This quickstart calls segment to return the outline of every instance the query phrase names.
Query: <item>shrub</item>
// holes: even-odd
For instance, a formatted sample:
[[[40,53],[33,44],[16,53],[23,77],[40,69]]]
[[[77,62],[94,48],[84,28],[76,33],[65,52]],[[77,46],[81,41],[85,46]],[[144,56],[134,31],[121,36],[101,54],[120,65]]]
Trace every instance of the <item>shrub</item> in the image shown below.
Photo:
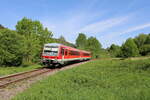
[[[134,39],[128,38],[130,39],[127,39],[125,43],[122,45],[122,56],[125,57],[134,57],[139,55],[139,51],[137,47],[137,46],[133,40]]]
[[[17,66],[21,64],[22,63],[23,53],[23,46],[24,48],[23,43],[23,37],[22,37],[19,35],[14,31],[6,29],[2,29],[4,30],[0,30],[0,56],[1,54],[0,59],[0,65],[6,65]]]

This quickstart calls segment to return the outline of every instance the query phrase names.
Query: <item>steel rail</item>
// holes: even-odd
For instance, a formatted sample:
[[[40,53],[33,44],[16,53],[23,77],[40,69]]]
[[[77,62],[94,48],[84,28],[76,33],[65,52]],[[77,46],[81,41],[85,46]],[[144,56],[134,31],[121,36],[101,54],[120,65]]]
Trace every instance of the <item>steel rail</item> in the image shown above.
[[[49,72],[54,70],[51,69],[37,69],[35,70],[24,72],[19,73],[15,74],[2,77],[0,77],[0,88],[3,88],[10,84],[18,82],[32,77],[35,77],[44,73]],[[32,75],[27,75],[27,74],[31,74]],[[19,77],[18,79],[16,78]]]
[[[5,76],[0,77],[0,81],[4,79],[9,78],[20,75],[25,74],[32,72],[34,72],[42,69],[36,69],[34,70],[22,72],[17,73]]]
[[[37,69],[29,71],[23,72],[18,73],[5,76],[1,77],[0,78],[0,88],[3,88],[9,85],[23,80],[38,76],[39,75],[49,72],[53,72],[53,71],[57,70],[61,69],[60,70],[66,67],[68,66],[68,67],[73,65],[77,65],[77,66],[83,63],[81,61],[80,63],[76,63],[69,65],[65,66],[65,67],[52,69],[45,68]],[[87,62],[89,61],[84,61]]]

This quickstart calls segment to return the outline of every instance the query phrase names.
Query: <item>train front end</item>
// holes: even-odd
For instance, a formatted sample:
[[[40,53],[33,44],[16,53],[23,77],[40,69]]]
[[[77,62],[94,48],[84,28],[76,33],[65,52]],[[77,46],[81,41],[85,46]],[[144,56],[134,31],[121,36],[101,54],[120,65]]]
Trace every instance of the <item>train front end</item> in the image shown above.
[[[47,66],[58,65],[59,64],[58,60],[59,56],[58,58],[59,54],[59,45],[55,43],[50,43],[52,44],[45,44],[43,49],[42,56],[42,63]]]

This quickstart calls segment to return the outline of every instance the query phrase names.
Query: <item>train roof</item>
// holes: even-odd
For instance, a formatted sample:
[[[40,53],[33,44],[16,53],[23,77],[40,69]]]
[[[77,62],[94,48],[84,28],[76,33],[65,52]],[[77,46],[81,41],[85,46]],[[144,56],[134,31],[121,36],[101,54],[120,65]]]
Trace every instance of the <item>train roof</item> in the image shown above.
[[[83,50],[78,49],[68,46],[62,44],[56,43],[48,43],[44,45],[47,46],[61,46],[65,47],[76,50],[81,51],[86,53],[90,53],[90,52]]]

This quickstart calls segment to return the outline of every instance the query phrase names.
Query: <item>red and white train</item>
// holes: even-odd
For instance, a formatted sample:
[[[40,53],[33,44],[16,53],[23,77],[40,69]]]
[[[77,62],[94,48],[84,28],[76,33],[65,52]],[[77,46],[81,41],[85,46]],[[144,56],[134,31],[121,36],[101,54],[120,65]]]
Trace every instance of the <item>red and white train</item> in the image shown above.
[[[91,53],[83,50],[76,49],[72,47],[66,46],[61,44],[55,43],[47,43],[49,44],[45,44],[43,49],[42,56],[42,63],[45,65],[51,66],[52,65],[62,65],[69,62],[74,61],[79,61],[90,60],[91,58]]]

